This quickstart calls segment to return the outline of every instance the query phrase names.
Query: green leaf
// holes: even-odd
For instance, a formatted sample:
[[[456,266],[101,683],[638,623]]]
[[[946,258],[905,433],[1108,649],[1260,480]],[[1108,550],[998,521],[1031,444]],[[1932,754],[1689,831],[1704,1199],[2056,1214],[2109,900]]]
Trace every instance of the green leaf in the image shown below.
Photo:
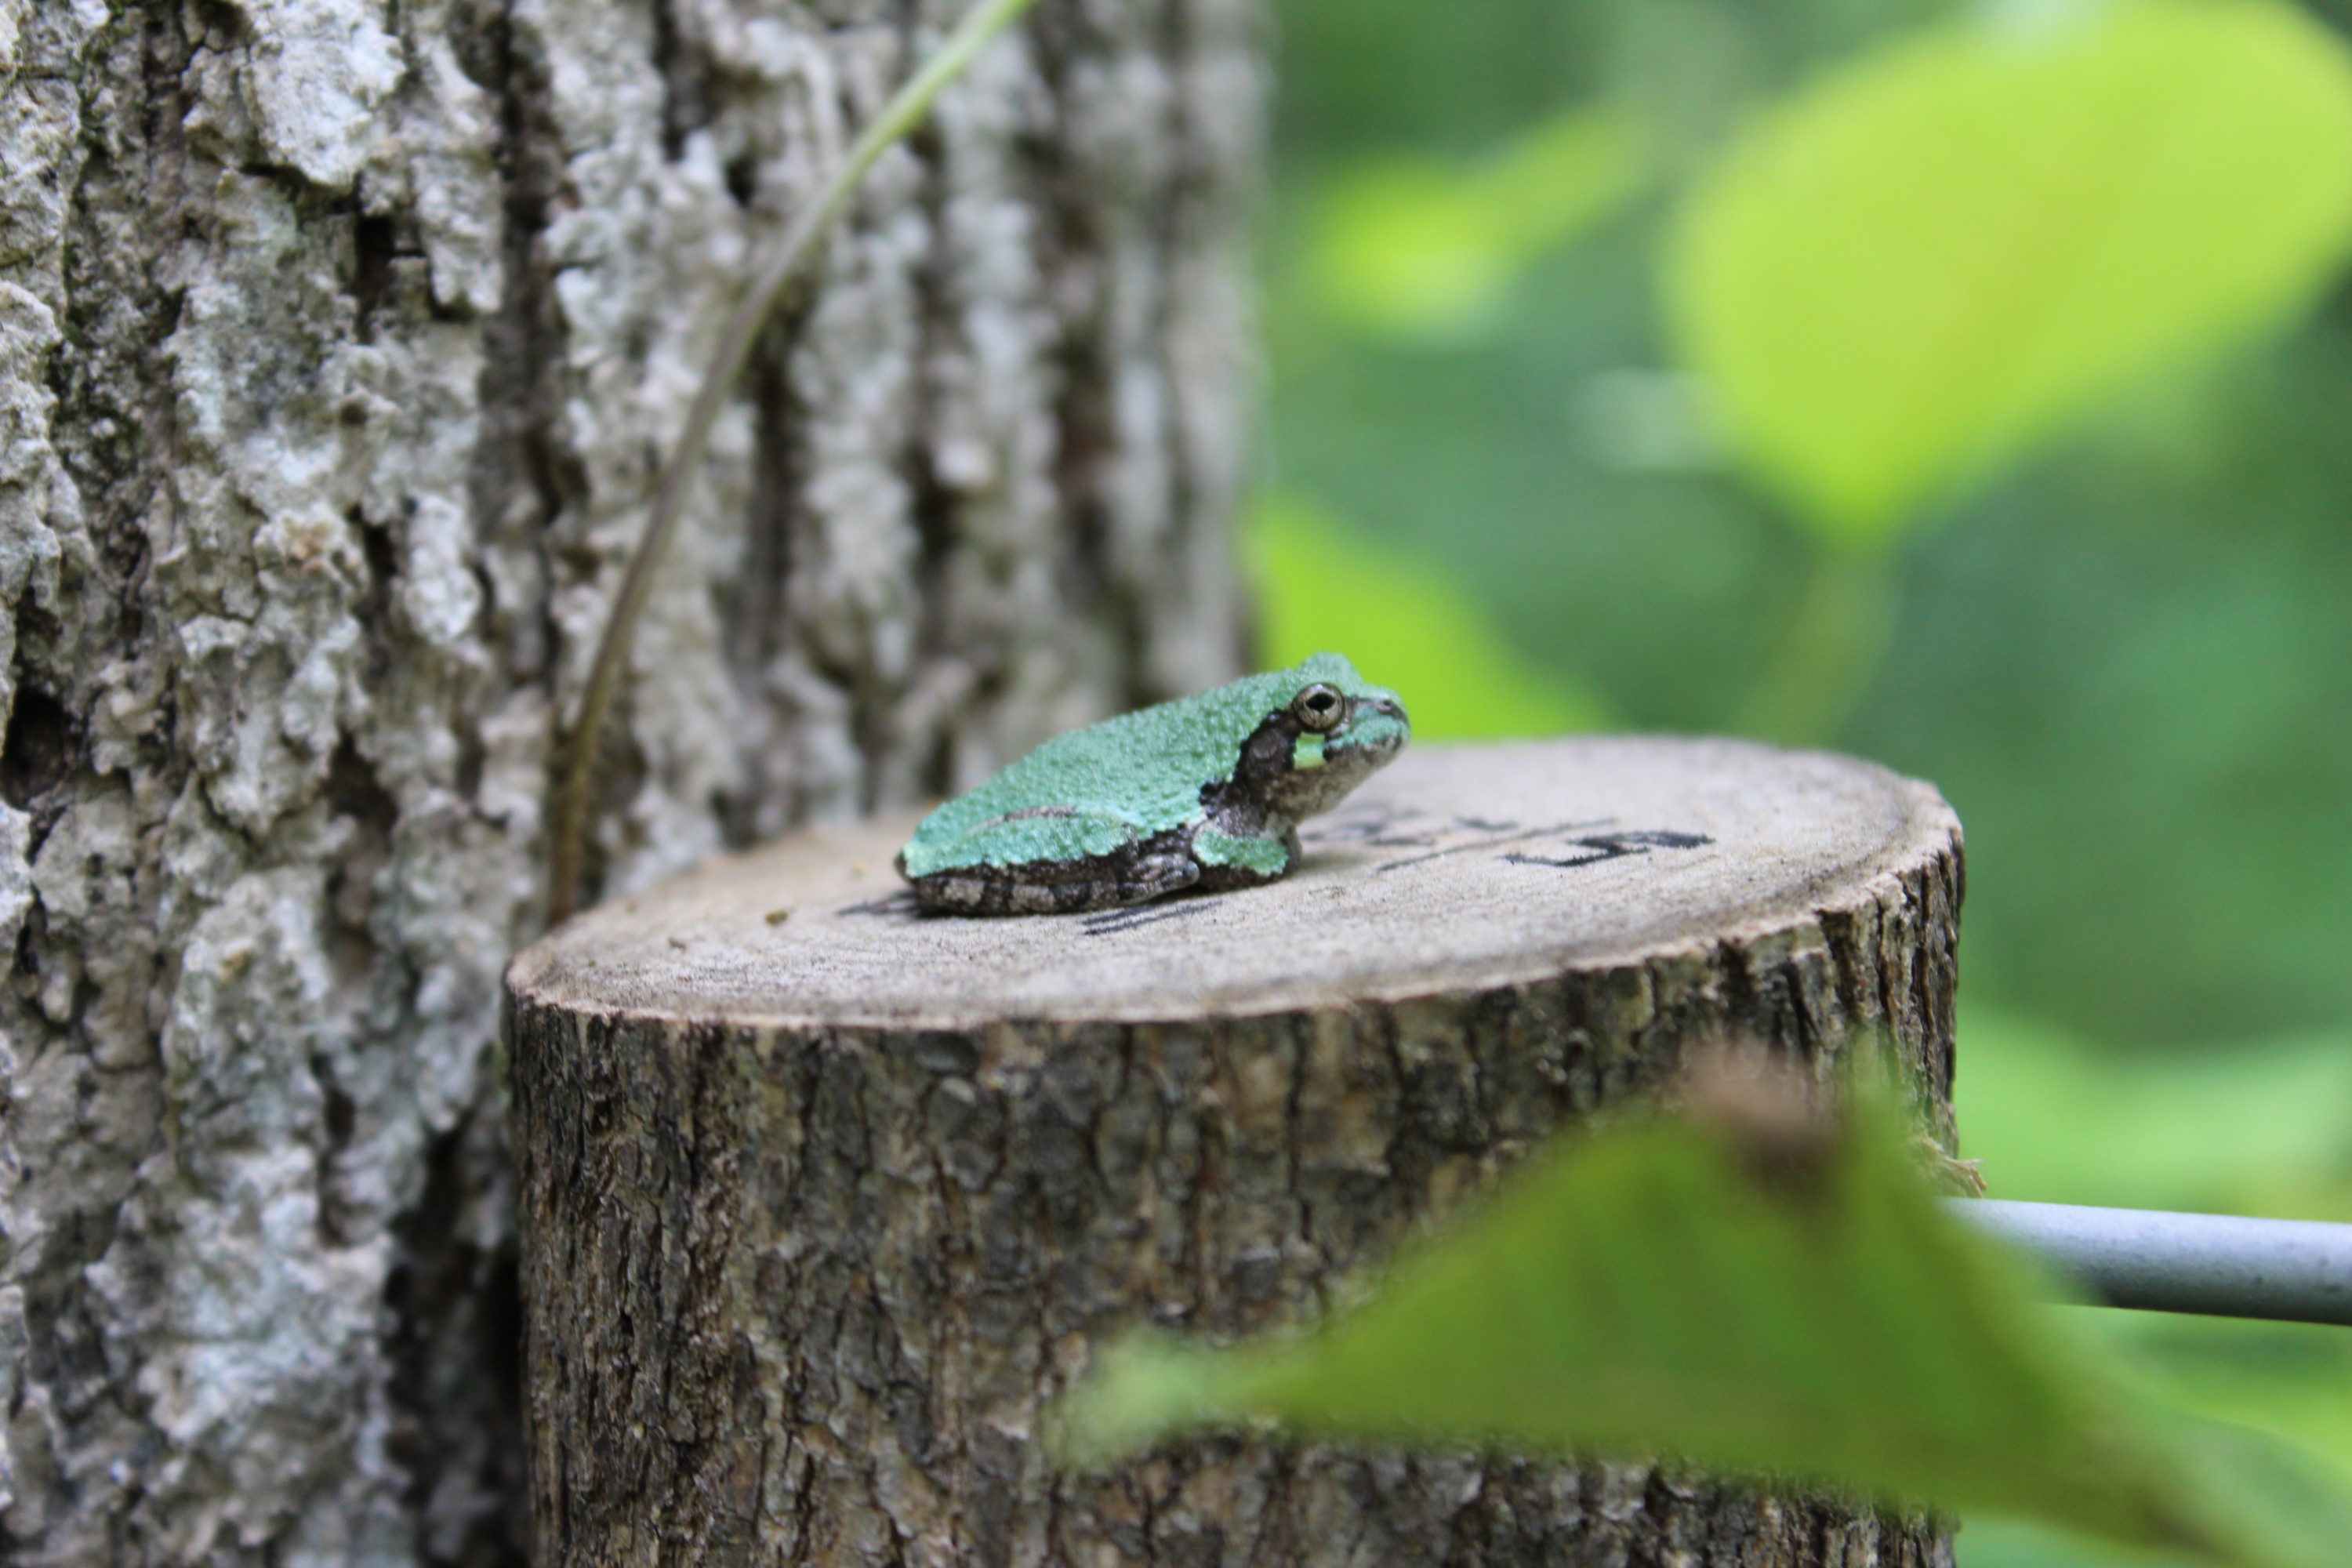
[[[1554,734],[1604,727],[1607,713],[1600,701],[1562,679],[1531,670],[1500,638],[1466,590],[1438,566],[1384,550],[1295,493],[1261,494],[1252,507],[1244,535],[1259,595],[1263,664],[1291,664],[1326,647],[1349,649],[1373,678],[1404,695],[1416,736],[1428,740]]]
[[[2096,1048],[2059,1030],[1974,1005],[1962,1012],[1957,1109],[1969,1155],[1980,1158],[1995,1195],[2067,1203],[2181,1209],[2352,1222],[2352,1041],[2342,1033],[2241,1042],[2224,1049],[2189,1053]]]
[[[1587,109],[1547,118],[1474,167],[1463,168],[1426,157],[1387,157],[1367,162],[1337,178],[1318,204],[1307,257],[1309,276],[1323,305],[1347,323],[1379,335],[1431,340],[1461,338],[1494,322],[1508,286],[1535,257],[1569,241],[1637,190],[1646,170],[1628,121],[1614,110]]]
[[[1678,1123],[1622,1127],[1585,1138],[1521,1177],[1465,1226],[1406,1257],[1374,1299],[1304,1338],[1216,1352],[1144,1338],[1116,1348],[1064,1411],[1068,1452],[1108,1457],[1189,1426],[1267,1420],[1318,1436],[1638,1455],[1667,1451],[1713,1469],[1804,1478],[1900,1500],[2026,1515],[2123,1542],[2181,1549],[2239,1568],[2315,1568],[2339,1563],[2352,1507],[2271,1447],[2189,1421],[2133,1393],[2088,1342],[2027,1300],[2036,1283],[2024,1268],[1944,1215],[1884,1122],[1867,1118],[1797,1151]]]
[[[1714,384],[1737,447],[1833,547],[1881,547],[1942,489],[2052,432],[2134,381],[2241,340],[2303,305],[2342,263],[2352,235],[2352,59],[2336,35],[2294,6],[2268,0],[2136,0],[2032,30],[1981,21],[1936,29],[1842,70],[1753,127],[1689,199],[1671,255],[1668,296],[1684,353]]]

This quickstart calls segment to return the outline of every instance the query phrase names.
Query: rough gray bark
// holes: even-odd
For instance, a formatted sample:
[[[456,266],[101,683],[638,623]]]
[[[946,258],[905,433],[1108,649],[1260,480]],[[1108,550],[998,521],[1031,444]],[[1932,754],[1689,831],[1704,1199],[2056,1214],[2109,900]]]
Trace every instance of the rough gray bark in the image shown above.
[[[1826,1075],[1843,1054],[1885,1044],[1917,1088],[1928,1130],[1948,1142],[1960,851],[1958,823],[1931,789],[1845,760],[1726,742],[1599,741],[1410,752],[1306,832],[1303,868],[1270,887],[1078,917],[921,918],[892,896],[888,860],[913,816],[804,835],[595,910],[519,956],[509,975],[534,1502],[542,1568],[635,1563],[1327,1565],[1606,1564],[1666,1568],[1949,1568],[1949,1539],[1933,1523],[1648,1467],[1303,1450],[1229,1436],[1180,1445],[1102,1479],[1056,1477],[1034,1440],[1042,1404],[1082,1369],[1099,1338],[1142,1318],[1229,1335],[1299,1319],[1346,1274],[1478,1188],[1552,1131],[1653,1092],[1696,1047],[1751,1037]]]
[[[29,1563],[511,1562],[518,1548],[510,1224],[493,1056],[499,966],[533,925],[551,753],[662,451],[746,265],[959,0],[0,0],[0,931],[15,957],[0,1071],[0,1556]],[[636,886],[729,842],[964,783],[1059,725],[1229,676],[1237,643],[1220,525],[1234,481],[1243,330],[1233,248],[1258,131],[1250,0],[1053,0],[944,98],[934,125],[879,167],[816,292],[778,325],[726,426],[645,627],[596,844],[607,887]]]

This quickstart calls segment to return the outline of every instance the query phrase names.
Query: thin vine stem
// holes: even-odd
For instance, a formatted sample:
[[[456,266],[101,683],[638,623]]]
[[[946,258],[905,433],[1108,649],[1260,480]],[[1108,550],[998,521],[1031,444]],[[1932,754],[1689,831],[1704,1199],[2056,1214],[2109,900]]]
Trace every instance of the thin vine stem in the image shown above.
[[[577,909],[591,792],[601,734],[626,665],[635,627],[645,607],[656,568],[677,530],[686,495],[719,412],[747,364],[762,325],[849,204],[872,163],[922,121],[940,91],[968,67],[986,43],[1025,13],[1035,0],[981,0],[866,128],[813,200],[794,218],[727,321],[677,439],[658,478],[648,520],[626,569],[604,627],[567,750],[555,814],[551,860],[549,924],[560,923]]]
[[[1813,555],[1797,604],[1780,642],[1763,667],[1739,713],[1739,731],[1788,744],[1818,746],[1832,743],[1858,709],[1886,661],[1900,609],[1900,593],[1894,563],[1886,551],[1821,549]]]

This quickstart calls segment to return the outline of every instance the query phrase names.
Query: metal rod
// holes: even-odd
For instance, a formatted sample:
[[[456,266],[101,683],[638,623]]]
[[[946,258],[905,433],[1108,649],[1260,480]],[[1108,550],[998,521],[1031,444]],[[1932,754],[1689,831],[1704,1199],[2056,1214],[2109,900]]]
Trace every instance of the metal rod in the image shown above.
[[[2144,1310],[2352,1326],[2352,1225],[2105,1208],[2029,1202],[1959,1198],[1945,1200],[1953,1215],[2038,1258],[2106,1305]]]

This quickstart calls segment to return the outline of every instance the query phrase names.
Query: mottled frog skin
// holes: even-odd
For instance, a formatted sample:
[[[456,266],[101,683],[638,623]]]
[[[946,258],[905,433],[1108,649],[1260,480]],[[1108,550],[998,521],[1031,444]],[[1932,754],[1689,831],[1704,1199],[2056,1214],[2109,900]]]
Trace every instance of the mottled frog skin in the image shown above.
[[[1247,677],[1202,694],[1150,707],[1056,737],[925,817],[896,862],[923,906],[938,911],[988,915],[1066,912],[1128,906],[1188,889],[1215,890],[1264,883],[1283,876],[1298,859],[1297,823],[1331,807],[1402,748],[1410,735],[1407,716],[1395,692],[1367,683],[1340,655],[1321,652],[1289,668]]]

